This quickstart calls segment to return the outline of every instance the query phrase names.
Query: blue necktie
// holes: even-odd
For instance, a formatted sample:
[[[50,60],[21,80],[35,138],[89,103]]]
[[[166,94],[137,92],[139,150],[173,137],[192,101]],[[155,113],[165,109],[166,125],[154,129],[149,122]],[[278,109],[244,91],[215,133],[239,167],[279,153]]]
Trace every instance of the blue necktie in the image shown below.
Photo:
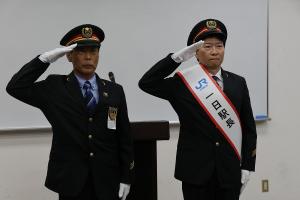
[[[93,96],[91,83],[88,81],[86,81],[83,86],[84,92],[85,90],[84,96],[84,100],[86,104],[87,108],[89,114],[93,114],[94,110],[96,106],[96,100],[94,96]]]

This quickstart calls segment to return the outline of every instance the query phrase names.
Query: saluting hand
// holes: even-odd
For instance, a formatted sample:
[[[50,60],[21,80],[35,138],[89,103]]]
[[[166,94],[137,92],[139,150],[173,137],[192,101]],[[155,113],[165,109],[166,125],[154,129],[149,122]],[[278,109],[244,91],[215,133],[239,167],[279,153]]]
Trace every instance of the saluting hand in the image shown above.
[[[47,63],[52,63],[56,61],[57,59],[63,56],[68,52],[72,51],[77,45],[78,44],[72,44],[74,45],[69,45],[71,46],[57,48],[53,50],[46,52],[40,55],[39,58],[42,62]]]
[[[175,53],[171,56],[174,61],[178,63],[180,63],[188,60],[194,56],[195,56],[197,49],[201,47],[203,45],[204,41],[201,40],[193,44],[182,49]]]

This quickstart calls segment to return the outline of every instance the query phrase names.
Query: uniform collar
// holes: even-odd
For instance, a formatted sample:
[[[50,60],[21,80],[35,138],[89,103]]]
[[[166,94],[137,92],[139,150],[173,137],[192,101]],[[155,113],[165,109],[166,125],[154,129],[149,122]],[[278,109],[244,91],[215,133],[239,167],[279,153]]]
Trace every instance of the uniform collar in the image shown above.
[[[79,83],[80,88],[82,88],[85,82],[88,81],[90,82],[93,90],[97,88],[97,84],[96,77],[95,73],[89,80],[86,80],[74,73],[74,74],[77,79]]]

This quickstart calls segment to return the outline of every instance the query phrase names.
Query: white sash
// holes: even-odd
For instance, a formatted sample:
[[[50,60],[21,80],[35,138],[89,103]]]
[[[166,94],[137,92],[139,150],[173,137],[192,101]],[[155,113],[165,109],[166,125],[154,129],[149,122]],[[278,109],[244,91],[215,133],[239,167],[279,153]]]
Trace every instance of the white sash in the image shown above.
[[[242,133],[240,121],[238,114],[234,106],[229,99],[220,88],[217,84],[211,77],[204,67],[200,65],[197,65],[190,68],[177,72],[178,75],[200,105],[206,112],[209,117],[229,143],[234,150],[239,160],[241,160],[241,151]]]

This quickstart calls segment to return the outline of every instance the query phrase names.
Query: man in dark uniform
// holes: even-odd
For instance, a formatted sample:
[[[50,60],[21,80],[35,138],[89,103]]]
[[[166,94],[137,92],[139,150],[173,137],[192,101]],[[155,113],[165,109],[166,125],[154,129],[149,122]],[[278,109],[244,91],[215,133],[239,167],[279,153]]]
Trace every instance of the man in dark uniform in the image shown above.
[[[103,30],[96,26],[89,24],[85,24],[74,28],[65,35],[60,42],[64,47],[41,54],[22,67],[20,71],[15,74],[7,86],[7,92],[14,97],[41,110],[48,120],[52,127],[53,137],[45,186],[58,193],[60,200],[116,200],[120,198],[125,199],[129,192],[134,168],[132,140],[130,133],[130,128],[124,91],[121,85],[100,78],[95,72],[98,63],[100,46],[105,36]],[[46,70],[50,64],[66,54],[69,62],[73,63],[73,71],[67,75],[49,75],[45,80],[36,81]]]
[[[185,200],[238,200],[241,190],[241,186],[246,184],[249,179],[250,172],[255,170],[256,148],[256,128],[254,120],[247,86],[244,78],[233,73],[224,70],[221,66],[223,61],[227,32],[225,25],[221,22],[215,19],[207,19],[198,23],[192,30],[188,38],[187,47],[162,59],[143,75],[139,83],[140,88],[144,91],[150,94],[169,101],[179,117],[180,125],[180,130],[177,151],[175,174],[175,178],[182,180],[182,187],[183,195]],[[187,77],[183,73],[178,72],[172,77],[167,77],[183,62],[193,57],[194,55],[200,63],[193,70],[203,69],[203,79],[197,79],[198,74],[189,73]],[[232,136],[228,134],[232,125],[238,124],[240,120],[240,134]],[[226,103],[227,109],[233,110],[232,115],[236,115],[236,121],[228,118],[229,114],[225,109],[221,110],[221,101]],[[201,92],[211,87],[212,91],[206,98],[201,98]],[[220,94],[216,100],[211,104],[205,104],[206,101],[219,93]],[[191,77],[196,79],[198,84],[194,89],[191,84]],[[226,122],[224,128],[219,124]],[[216,116],[213,112],[217,112]]]

